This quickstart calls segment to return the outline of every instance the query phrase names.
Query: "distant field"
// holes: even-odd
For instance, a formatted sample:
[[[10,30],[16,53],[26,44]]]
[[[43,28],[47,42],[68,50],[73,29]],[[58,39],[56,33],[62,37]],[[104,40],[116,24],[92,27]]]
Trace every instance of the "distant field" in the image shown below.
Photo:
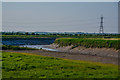
[[[61,37],[76,37],[74,36],[68,36],[56,35],[2,35],[2,38],[39,38],[44,37],[51,38],[56,37],[54,38]]]
[[[120,40],[118,40],[118,38],[109,39],[101,38],[58,38],[60,39],[55,39],[57,40],[53,43],[59,44],[59,46],[68,46],[73,45],[73,48],[80,46],[82,46],[88,48],[111,48],[120,49],[120,45],[118,44],[120,44]]]
[[[120,39],[120,35],[99,35],[95,34],[97,35],[85,34],[80,34],[74,35],[66,34],[56,35],[58,34],[54,35],[50,35],[49,34],[45,35],[3,35],[0,37],[7,38],[36,38],[47,37],[48,39],[48,37],[52,38],[50,37],[54,38],[52,37],[57,38],[67,37],[76,38],[101,38],[105,37],[118,38],[119,37]]]
[[[120,40],[120,38],[83,38],[86,39],[91,39],[102,40]]]
[[[2,55],[2,67],[3,65],[2,74],[3,78],[117,78],[118,74],[118,67],[117,65],[107,64],[98,63],[92,62],[81,61],[73,60],[63,59],[50,57],[46,57],[35,55],[30,54],[26,53],[19,53],[7,52],[3,52]]]
[[[42,35],[2,35],[2,38],[37,38],[46,37]],[[55,36],[45,36],[47,37],[53,37]]]

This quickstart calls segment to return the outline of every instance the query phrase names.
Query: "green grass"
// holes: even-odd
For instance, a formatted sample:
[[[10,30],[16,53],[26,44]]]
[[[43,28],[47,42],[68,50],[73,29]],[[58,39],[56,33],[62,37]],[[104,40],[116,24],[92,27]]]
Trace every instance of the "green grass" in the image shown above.
[[[69,36],[57,35],[2,35],[2,38],[44,38],[42,37],[47,38],[45,37],[50,38],[65,37],[71,37]],[[74,37],[76,36],[71,36]]]
[[[88,34],[84,34],[72,35],[68,34],[68,35],[63,34],[57,35],[58,34],[54,35],[51,35],[48,34],[44,35],[4,35],[0,36],[0,37],[5,38],[39,38],[43,37],[52,38],[54,37],[55,38],[67,37],[76,38],[101,38],[105,37],[118,38],[119,37],[120,39],[120,35],[108,35],[110,34],[106,35],[108,34],[104,35],[99,35],[95,34],[97,35],[92,34],[94,35]]]
[[[2,35],[2,38],[38,38],[45,37],[44,35]],[[51,37],[53,36],[45,36],[47,37]]]
[[[60,45],[58,46],[68,46],[73,45],[73,48],[80,46],[82,46],[88,48],[111,48],[120,49],[120,44],[119,46],[120,40],[111,40],[97,39],[99,38],[95,39],[96,38],[91,39],[83,38],[85,39],[77,38],[61,38],[59,39],[55,39],[57,40],[53,43],[56,43]]]
[[[45,57],[36,55],[32,55],[27,53],[19,53],[7,52],[3,52],[2,55],[2,74],[3,78],[117,78],[118,74],[118,69],[117,65],[107,64],[97,63],[93,62],[79,61],[75,60],[61,59],[62,58]]]

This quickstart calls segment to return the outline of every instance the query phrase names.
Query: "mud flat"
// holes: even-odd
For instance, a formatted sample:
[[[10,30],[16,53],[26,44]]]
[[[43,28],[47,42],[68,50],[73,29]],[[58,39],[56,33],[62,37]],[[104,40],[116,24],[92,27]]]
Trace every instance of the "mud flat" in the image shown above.
[[[38,55],[47,56],[61,58],[67,59],[78,60],[86,61],[99,62],[107,64],[114,64],[118,65],[118,58],[116,57],[104,57],[89,55],[85,55],[77,53],[62,52],[49,51],[41,50],[15,50],[17,51],[13,50],[4,50],[2,51],[9,52],[15,52],[22,53],[20,52],[24,53],[37,54]]]
[[[87,48],[79,46],[75,48],[71,48],[74,46],[70,45],[72,46],[65,46],[61,47],[57,44],[54,43],[50,45],[47,47],[54,49],[55,49],[62,52],[66,52],[70,53],[77,54],[89,55],[93,56],[106,57],[111,57],[118,58],[118,54],[120,51],[120,50],[117,50],[113,48]]]
[[[65,46],[61,47],[57,44],[53,43],[53,44],[45,46],[45,48],[52,49],[56,50],[56,51],[40,50],[4,50],[2,51],[11,52],[18,52],[34,54],[45,56],[55,57],[60,58],[68,59],[77,60],[90,61],[95,62],[99,62],[107,64],[114,64],[118,65],[118,56],[119,50],[118,50],[111,48],[87,48],[79,46],[74,48],[73,48],[72,44],[71,46]]]

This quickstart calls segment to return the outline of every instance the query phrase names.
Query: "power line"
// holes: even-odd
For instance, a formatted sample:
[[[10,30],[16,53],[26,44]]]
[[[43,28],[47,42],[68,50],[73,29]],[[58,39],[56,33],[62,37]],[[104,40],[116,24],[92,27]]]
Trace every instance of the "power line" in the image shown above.
[[[103,26],[103,16],[101,16],[100,28],[99,33],[104,33]]]

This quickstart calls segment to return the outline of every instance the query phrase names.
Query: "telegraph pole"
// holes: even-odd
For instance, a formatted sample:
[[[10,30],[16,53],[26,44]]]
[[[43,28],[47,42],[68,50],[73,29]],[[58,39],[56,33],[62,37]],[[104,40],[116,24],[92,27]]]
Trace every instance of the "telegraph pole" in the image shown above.
[[[103,16],[101,16],[100,28],[99,33],[103,33],[102,34],[104,33],[103,26]]]

